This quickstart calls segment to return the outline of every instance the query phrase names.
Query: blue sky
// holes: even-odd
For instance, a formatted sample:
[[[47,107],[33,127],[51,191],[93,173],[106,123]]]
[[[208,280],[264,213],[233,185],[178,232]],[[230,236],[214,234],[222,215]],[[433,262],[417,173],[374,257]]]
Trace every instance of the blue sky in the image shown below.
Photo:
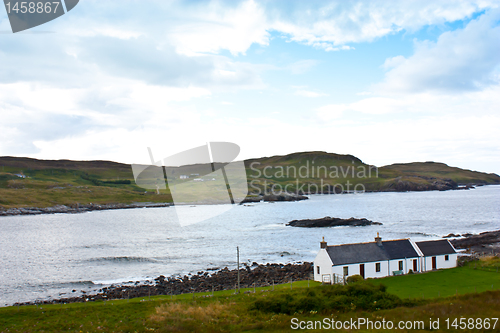
[[[112,160],[128,163],[148,163],[147,147],[151,147],[157,159],[212,141],[231,141],[241,146],[240,159],[315,150],[356,155],[367,163],[380,166],[398,162],[437,161],[468,169],[500,173],[500,5],[497,1],[184,1],[82,0],[71,12],[53,21],[25,32],[12,34],[5,10],[0,12],[0,155],[26,156],[45,159]]]

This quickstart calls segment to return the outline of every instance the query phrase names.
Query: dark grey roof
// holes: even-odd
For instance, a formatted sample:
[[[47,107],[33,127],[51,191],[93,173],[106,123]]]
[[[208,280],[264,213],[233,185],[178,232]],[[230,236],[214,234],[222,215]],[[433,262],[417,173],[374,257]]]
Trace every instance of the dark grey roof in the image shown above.
[[[456,253],[455,249],[451,245],[448,240],[435,240],[431,241],[427,241],[415,242],[424,255],[425,256],[430,256]]]
[[[350,264],[367,262],[371,262],[418,257],[418,253],[417,253],[408,239],[401,240],[382,241],[382,245],[379,245],[375,242],[338,245],[334,246],[328,246],[327,251],[334,265]]]

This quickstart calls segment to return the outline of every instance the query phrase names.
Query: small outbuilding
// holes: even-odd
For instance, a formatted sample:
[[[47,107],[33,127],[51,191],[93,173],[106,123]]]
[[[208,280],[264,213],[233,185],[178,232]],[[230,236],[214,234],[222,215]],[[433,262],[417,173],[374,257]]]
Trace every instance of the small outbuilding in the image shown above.
[[[422,271],[427,271],[446,268],[452,268],[457,266],[457,261],[458,255],[455,249],[451,243],[446,239],[441,240],[427,241],[416,242],[418,247],[421,252],[422,264]]]

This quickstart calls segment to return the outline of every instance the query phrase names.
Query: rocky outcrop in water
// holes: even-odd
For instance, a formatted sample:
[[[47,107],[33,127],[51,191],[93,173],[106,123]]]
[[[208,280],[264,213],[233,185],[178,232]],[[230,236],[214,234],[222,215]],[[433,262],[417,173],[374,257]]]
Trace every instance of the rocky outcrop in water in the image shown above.
[[[0,216],[32,215],[67,213],[80,213],[99,210],[127,209],[138,208],[168,207],[173,205],[170,203],[141,203],[123,204],[117,203],[119,204],[106,204],[98,205],[100,204],[77,205],[72,206],[60,205],[44,208],[31,207],[17,208],[12,208],[5,210],[0,210]]]
[[[287,226],[300,227],[312,228],[323,227],[350,226],[358,226],[379,225],[383,223],[370,221],[365,218],[357,219],[353,217],[348,219],[344,219],[332,217],[327,216],[327,217],[316,219],[312,219],[294,220],[286,224]]]
[[[298,201],[310,199],[307,196],[288,193],[282,193],[280,194],[270,194],[254,196],[249,196],[244,199],[241,203],[241,204],[248,203],[255,203],[263,201],[267,202],[290,201]]]

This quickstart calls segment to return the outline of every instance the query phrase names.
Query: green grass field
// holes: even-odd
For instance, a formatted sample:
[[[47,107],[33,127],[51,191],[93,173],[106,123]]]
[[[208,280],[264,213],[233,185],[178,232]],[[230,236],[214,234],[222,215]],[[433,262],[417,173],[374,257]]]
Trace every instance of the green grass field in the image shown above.
[[[318,283],[310,281],[302,281],[271,287],[241,290],[241,294],[235,294],[234,290],[206,293],[148,297],[126,300],[115,300],[57,305],[28,306],[0,308],[0,332],[166,332],[289,332],[292,318],[307,321],[323,320],[324,317],[339,320],[349,320],[353,318],[364,318],[394,320],[425,321],[427,331],[429,318],[440,319],[442,324],[446,318],[488,318],[500,317],[500,273],[495,273],[499,263],[498,259],[472,263],[464,267],[420,274],[400,276],[369,281],[369,283],[382,283],[387,286],[387,292],[405,299],[411,296],[410,307],[406,306],[373,311],[358,309],[347,311],[310,311],[291,314],[265,312],[253,308],[257,301],[275,297],[300,297],[312,294],[308,291],[321,291],[322,286]],[[462,288],[457,296],[455,290],[458,286]],[[428,293],[423,300],[419,292]],[[436,289],[443,290],[438,298]],[[492,284],[496,290],[488,292]],[[399,330],[403,332],[410,332],[413,330]],[[476,285],[477,292],[473,292]]]
[[[397,295],[402,298],[432,298],[452,296],[458,294],[462,294],[487,291],[500,289],[500,272],[496,272],[500,260],[497,259],[488,269],[483,268],[480,263],[471,263],[463,267],[459,267],[451,269],[447,269],[421,274],[414,274],[384,278],[376,281],[382,283],[388,287],[387,291]]]

